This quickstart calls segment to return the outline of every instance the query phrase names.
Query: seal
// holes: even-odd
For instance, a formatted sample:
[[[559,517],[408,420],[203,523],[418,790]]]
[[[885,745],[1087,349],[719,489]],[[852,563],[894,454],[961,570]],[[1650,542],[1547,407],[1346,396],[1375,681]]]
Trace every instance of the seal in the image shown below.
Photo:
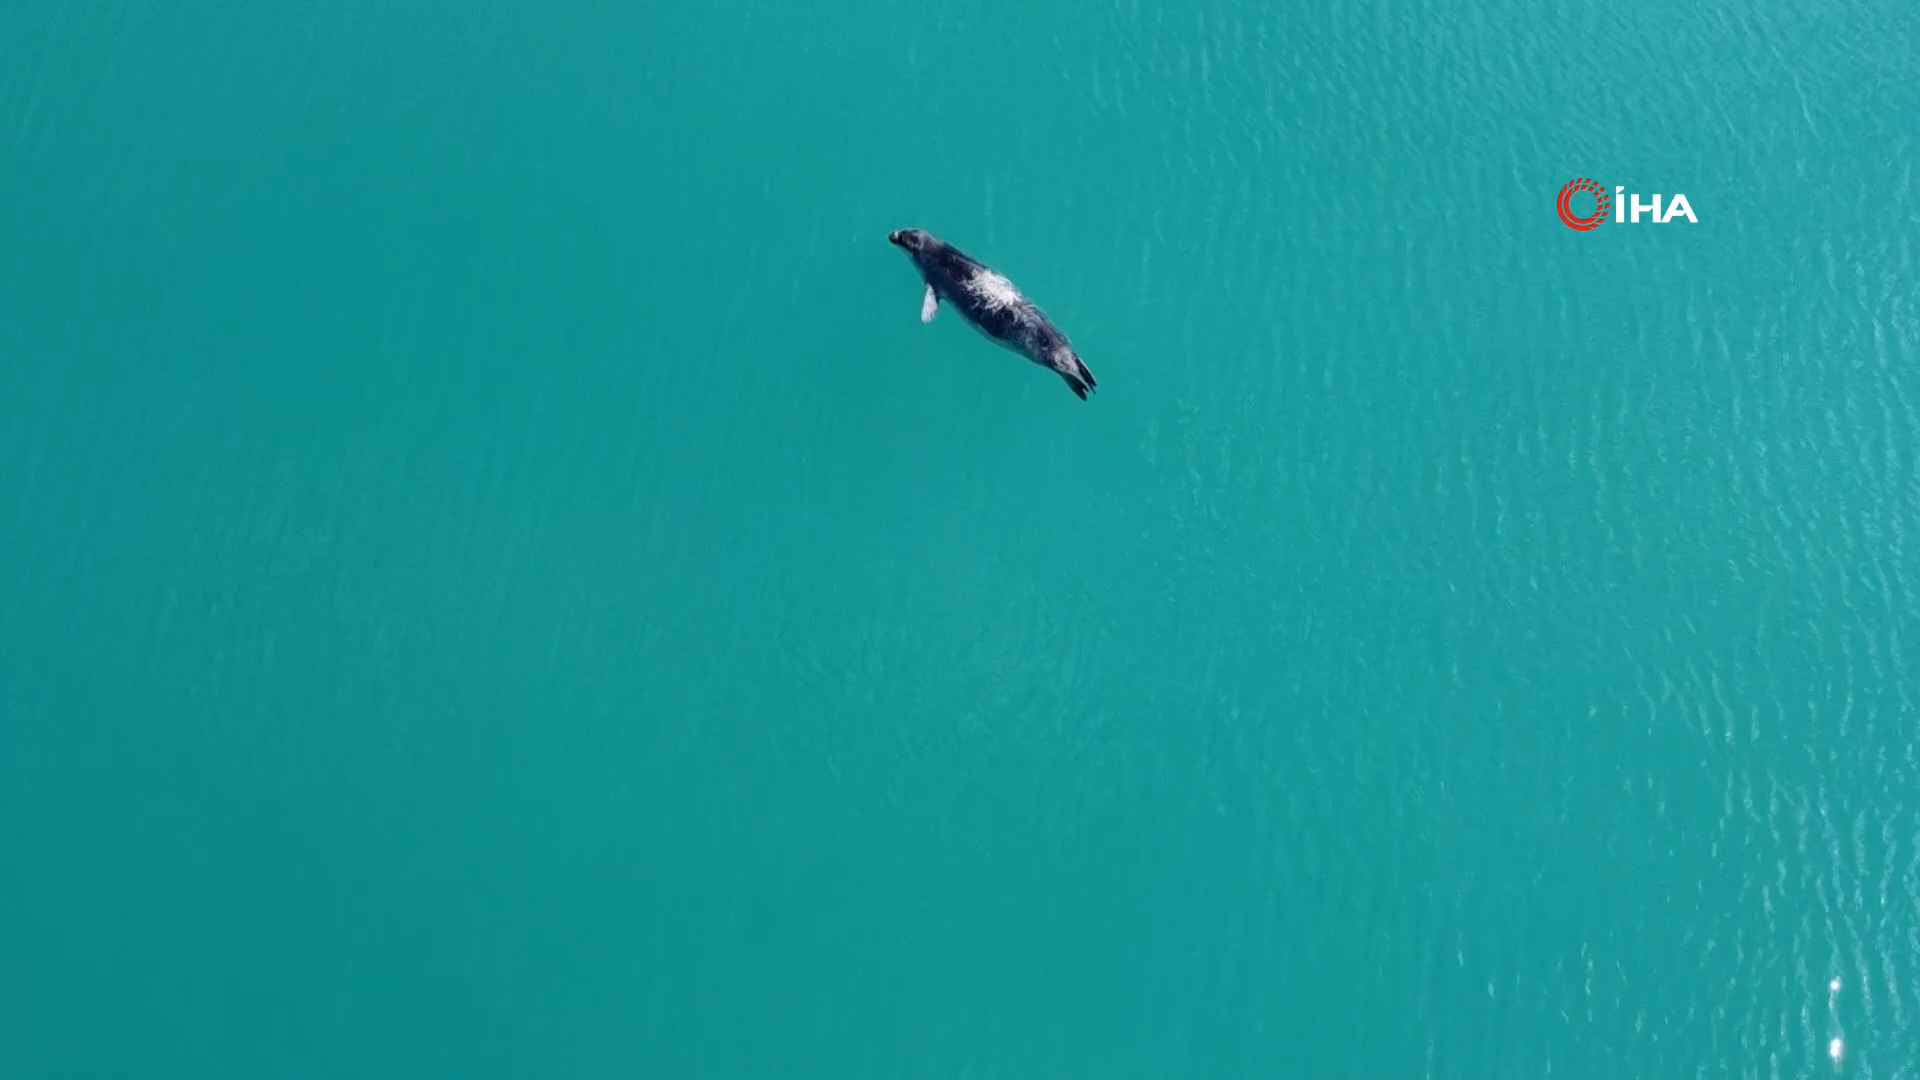
[[[890,232],[888,241],[907,252],[926,285],[921,312],[922,323],[932,322],[942,300],[954,307],[969,325],[991,340],[1060,376],[1083,402],[1097,385],[1094,377],[1065,336],[1038,307],[1020,293],[1011,281],[949,244],[918,228]]]

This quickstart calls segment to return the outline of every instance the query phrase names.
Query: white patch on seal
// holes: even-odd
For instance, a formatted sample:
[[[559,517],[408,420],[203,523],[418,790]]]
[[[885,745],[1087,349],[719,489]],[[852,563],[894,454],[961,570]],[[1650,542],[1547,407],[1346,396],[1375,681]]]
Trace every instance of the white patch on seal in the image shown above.
[[[968,290],[981,300],[986,309],[997,311],[1005,310],[1018,306],[1023,299],[1018,291],[1008,279],[990,270],[983,270],[967,283]]]
[[[925,292],[921,312],[921,317],[923,324],[931,322],[937,313],[938,297],[933,287],[928,285]]]

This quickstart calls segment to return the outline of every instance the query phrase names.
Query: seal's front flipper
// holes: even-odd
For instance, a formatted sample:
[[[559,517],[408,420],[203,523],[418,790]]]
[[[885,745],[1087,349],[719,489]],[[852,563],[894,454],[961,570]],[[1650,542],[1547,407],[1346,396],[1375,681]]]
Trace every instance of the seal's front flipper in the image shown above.
[[[928,284],[923,300],[921,312],[921,317],[923,324],[932,322],[937,312],[938,304],[938,297],[933,287]]]

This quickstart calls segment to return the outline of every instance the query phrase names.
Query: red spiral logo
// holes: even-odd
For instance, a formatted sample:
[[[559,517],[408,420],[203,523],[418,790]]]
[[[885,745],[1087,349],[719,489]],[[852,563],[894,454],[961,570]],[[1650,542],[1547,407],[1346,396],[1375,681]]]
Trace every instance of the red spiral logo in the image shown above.
[[[1566,226],[1577,231],[1590,231],[1607,219],[1611,209],[1611,198],[1606,190],[1591,179],[1580,178],[1569,183],[1561,189],[1557,202],[1559,217]],[[1598,205],[1592,217],[1583,218],[1575,216],[1570,209],[1570,198],[1578,191],[1587,191],[1597,195]]]

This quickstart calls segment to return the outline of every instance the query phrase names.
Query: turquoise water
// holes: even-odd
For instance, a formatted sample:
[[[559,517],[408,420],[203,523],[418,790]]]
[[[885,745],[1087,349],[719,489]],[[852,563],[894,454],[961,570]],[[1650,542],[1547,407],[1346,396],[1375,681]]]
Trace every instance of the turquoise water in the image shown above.
[[[1191,4],[295,3],[0,1],[0,1074],[9,1077],[1786,1077],[1849,1074],[1920,1076],[1920,761],[1916,761],[1920,153],[1920,19],[1908,3]],[[945,316],[922,326],[919,283],[887,232],[923,226],[1004,271],[1063,327],[1101,380],[1091,403]],[[1577,176],[1640,195],[1685,193],[1699,221],[1566,229],[1553,203]]]

